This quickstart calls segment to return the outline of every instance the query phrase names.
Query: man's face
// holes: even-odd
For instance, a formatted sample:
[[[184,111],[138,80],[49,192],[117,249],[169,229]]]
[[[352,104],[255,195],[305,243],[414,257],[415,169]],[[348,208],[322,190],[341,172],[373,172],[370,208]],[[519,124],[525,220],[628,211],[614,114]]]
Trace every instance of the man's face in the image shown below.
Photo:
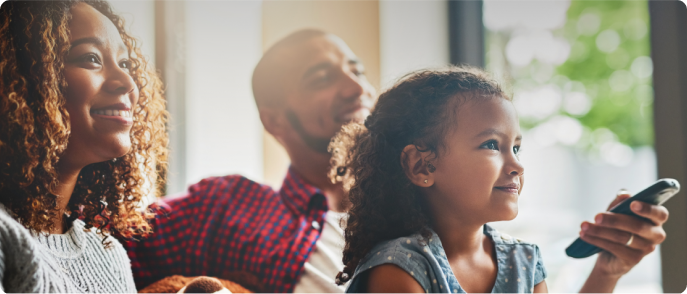
[[[305,142],[309,146],[317,151],[326,152],[326,146],[331,138],[340,130],[343,125],[351,121],[362,122],[370,114],[370,110],[377,98],[375,90],[366,78],[364,67],[347,45],[338,37],[331,35],[325,35],[310,39],[302,44],[295,46],[286,52],[287,62],[290,66],[290,74],[285,76],[283,83],[286,105],[285,110],[293,128]]]

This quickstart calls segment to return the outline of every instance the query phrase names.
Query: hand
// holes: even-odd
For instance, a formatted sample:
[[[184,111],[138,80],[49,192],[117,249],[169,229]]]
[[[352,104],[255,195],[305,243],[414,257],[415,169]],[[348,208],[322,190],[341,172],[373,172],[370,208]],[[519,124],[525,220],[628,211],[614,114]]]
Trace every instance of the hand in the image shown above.
[[[630,206],[631,210],[638,215],[646,218],[650,221],[627,215],[606,212],[598,214],[595,218],[595,223],[583,222],[581,226],[582,230],[580,234],[581,239],[604,250],[600,253],[595,266],[597,273],[604,274],[610,277],[618,278],[626,273],[636,265],[645,256],[655,250],[656,246],[665,240],[666,234],[662,227],[668,218],[668,210],[662,206],[652,205],[635,200]],[[610,205],[608,210],[631,196],[625,190],[621,190],[614,201]]]

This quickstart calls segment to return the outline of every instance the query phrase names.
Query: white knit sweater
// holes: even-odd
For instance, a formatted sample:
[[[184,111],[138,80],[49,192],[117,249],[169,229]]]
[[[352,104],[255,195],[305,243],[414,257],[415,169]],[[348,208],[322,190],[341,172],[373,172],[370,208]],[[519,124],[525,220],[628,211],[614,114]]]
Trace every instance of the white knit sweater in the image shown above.
[[[85,224],[79,220],[74,221],[70,230],[63,234],[53,234],[46,236],[34,236],[23,226],[10,216],[5,207],[0,203],[0,282],[0,292],[25,292],[29,293],[62,292],[76,293],[97,292],[136,293],[136,288],[134,283],[129,259],[121,244],[112,237],[108,237],[111,245],[107,250],[102,244],[102,239],[94,230],[84,231]]]

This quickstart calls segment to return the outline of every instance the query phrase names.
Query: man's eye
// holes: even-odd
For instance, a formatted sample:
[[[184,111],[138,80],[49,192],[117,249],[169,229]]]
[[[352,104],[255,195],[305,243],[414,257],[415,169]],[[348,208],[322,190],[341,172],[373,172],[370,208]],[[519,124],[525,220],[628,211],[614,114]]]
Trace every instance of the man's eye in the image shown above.
[[[330,78],[330,74],[323,74],[319,76],[318,76],[315,81],[318,82],[327,82]]]
[[[327,73],[323,72],[312,77],[312,78],[309,83],[310,86],[316,88],[323,87],[327,85],[328,85],[332,78],[330,73]]]
[[[482,144],[481,148],[487,149],[494,150],[498,151],[499,150],[498,146],[498,142],[494,141],[493,139]]]

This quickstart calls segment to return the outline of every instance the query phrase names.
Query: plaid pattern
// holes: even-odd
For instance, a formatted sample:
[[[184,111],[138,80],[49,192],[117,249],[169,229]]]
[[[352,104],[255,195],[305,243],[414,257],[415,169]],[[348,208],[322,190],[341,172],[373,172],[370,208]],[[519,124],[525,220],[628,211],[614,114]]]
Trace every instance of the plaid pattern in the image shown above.
[[[302,272],[304,264],[320,235],[328,205],[320,190],[306,183],[290,168],[279,192],[268,186],[259,184],[237,175],[204,179],[188,189],[189,194],[161,203],[169,213],[165,216],[160,214],[153,222],[155,233],[150,237],[138,242],[130,240],[123,242],[131,260],[136,285],[139,290],[156,281],[175,274],[189,276],[207,275],[221,278],[237,272],[248,272],[258,277],[265,292],[292,292]]]

